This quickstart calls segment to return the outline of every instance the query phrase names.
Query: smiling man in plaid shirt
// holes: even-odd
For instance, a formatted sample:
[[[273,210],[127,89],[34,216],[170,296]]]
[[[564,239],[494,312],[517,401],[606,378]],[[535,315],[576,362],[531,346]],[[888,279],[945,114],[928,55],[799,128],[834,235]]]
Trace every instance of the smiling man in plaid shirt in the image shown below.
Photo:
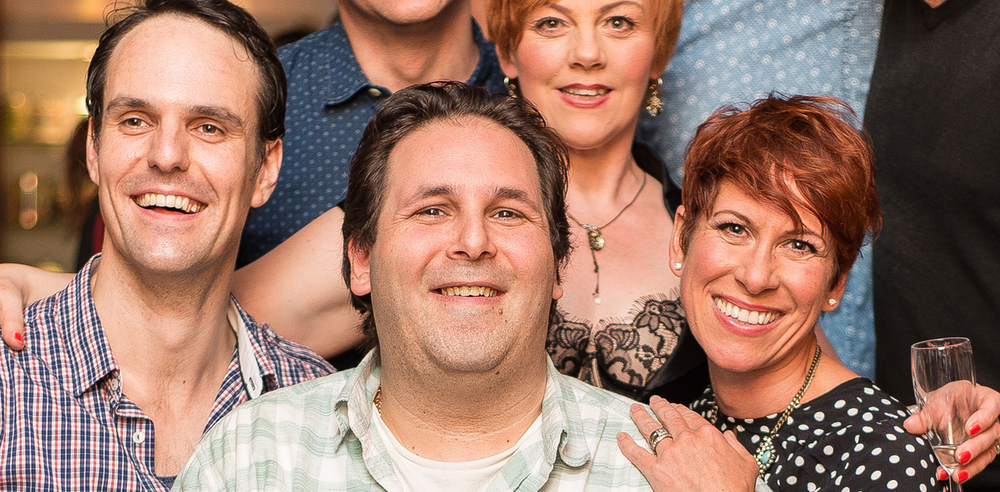
[[[270,39],[248,13],[224,0],[147,0],[103,35],[90,67],[87,84],[90,121],[88,168],[98,186],[106,227],[103,254],[92,259],[66,289],[26,309],[25,350],[16,353],[0,346],[0,489],[69,490],[167,490],[206,429],[239,404],[264,392],[331,372],[332,368],[309,350],[281,339],[249,317],[229,294],[240,234],[249,207],[264,204],[273,189],[281,163],[285,92],[284,75]]]

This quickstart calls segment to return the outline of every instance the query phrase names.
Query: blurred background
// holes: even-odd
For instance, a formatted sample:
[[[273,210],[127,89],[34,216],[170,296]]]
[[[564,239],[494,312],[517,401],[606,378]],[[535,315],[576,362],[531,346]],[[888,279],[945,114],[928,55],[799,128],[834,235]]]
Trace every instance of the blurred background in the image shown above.
[[[0,0],[0,262],[17,262],[62,271],[76,271],[82,236],[85,255],[100,239],[100,229],[95,229],[93,197],[96,190],[86,173],[85,165],[74,156],[83,151],[82,140],[73,145],[74,132],[86,116],[85,85],[87,66],[102,32],[106,13],[115,7],[128,4],[128,0]],[[336,14],[336,0],[233,0],[253,14],[272,36],[290,40],[327,26]]]

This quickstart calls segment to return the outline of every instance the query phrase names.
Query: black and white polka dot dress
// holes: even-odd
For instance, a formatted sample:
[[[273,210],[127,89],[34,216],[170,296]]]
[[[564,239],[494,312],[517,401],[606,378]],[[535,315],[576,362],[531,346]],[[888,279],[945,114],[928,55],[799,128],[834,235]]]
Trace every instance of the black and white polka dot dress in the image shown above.
[[[796,408],[773,440],[778,457],[762,479],[775,491],[829,491],[834,492],[895,490],[905,492],[942,491],[944,486],[934,478],[937,464],[927,440],[908,434],[902,426],[908,414],[906,407],[864,378],[856,378],[842,384],[825,394]],[[720,412],[716,425],[722,431],[734,429],[740,441],[753,455],[762,437],[767,436],[782,412],[756,419],[733,419]],[[715,396],[709,386],[703,397],[692,404],[691,409],[708,419]]]

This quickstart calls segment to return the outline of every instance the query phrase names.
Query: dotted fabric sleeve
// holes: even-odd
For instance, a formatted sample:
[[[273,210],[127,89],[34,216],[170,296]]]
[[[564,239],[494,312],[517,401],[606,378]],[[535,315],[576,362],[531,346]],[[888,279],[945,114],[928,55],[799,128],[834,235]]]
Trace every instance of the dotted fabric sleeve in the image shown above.
[[[839,492],[885,490],[923,492],[944,490],[934,476],[937,464],[927,440],[908,434],[901,425],[908,415],[905,407],[865,378],[856,378],[840,385],[829,392],[797,408],[774,439],[778,457],[763,479],[773,490],[790,491],[835,491]],[[756,419],[734,419],[721,413],[716,425],[723,431],[733,429],[741,443],[752,453],[756,451],[761,439],[768,434],[780,415],[776,414]],[[692,404],[693,410],[707,417],[715,396],[708,388],[705,397]]]

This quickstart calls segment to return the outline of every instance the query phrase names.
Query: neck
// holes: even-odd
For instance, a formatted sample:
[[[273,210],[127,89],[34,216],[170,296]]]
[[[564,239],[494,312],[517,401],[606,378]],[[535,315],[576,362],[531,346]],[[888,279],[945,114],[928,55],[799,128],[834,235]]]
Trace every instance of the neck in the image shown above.
[[[499,369],[480,374],[422,374],[405,364],[392,364],[383,359],[382,369],[381,416],[399,442],[423,458],[441,461],[469,461],[492,456],[512,447],[540,414],[546,381],[545,354],[540,354],[537,363]]]
[[[727,415],[736,418],[759,418],[784,411],[805,383],[815,353],[816,343],[814,336],[807,341],[800,343],[800,348],[795,353],[768,367],[751,372],[737,372],[729,371],[716,365],[709,359],[709,367],[711,382],[720,410]],[[800,402],[804,403],[826,392],[831,388],[829,376],[821,376],[831,361],[829,357],[824,354],[821,358],[813,380]]]
[[[634,198],[644,178],[644,173],[635,162],[631,153],[631,142],[626,145],[618,145],[616,149],[586,150],[570,150],[570,168],[567,201],[570,206],[570,213],[579,220],[586,223],[604,224],[613,217],[617,212]]]
[[[232,356],[235,338],[226,316],[229,305],[229,283],[233,268],[219,268],[215,271],[173,275],[145,272],[126,261],[112,250],[106,250],[91,278],[94,302],[113,353],[132,394],[159,391],[178,397],[207,392],[214,398],[220,380]]]
[[[479,52],[473,38],[471,26],[471,10],[468,2],[454,2],[432,19],[409,25],[396,25],[357,9],[349,2],[341,2],[340,17],[354,53],[364,73],[372,83],[384,87],[394,92],[411,85],[441,80],[455,80],[464,82],[470,78],[478,62]]]

